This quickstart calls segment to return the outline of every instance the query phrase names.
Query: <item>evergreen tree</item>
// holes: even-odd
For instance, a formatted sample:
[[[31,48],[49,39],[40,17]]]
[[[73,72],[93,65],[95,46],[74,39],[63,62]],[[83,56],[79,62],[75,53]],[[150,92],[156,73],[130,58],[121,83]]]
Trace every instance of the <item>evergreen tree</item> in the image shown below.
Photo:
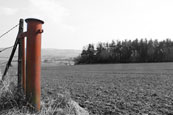
[[[111,43],[101,43],[97,44],[96,50],[93,44],[89,44],[88,46],[84,47],[81,53],[81,55],[75,58],[75,63],[78,64],[82,64],[101,63],[127,63],[132,62],[130,63],[147,62],[164,62],[173,61],[173,42],[169,39],[168,39],[158,42],[158,40],[154,40],[154,42],[151,38],[149,41],[141,39],[140,40],[136,39],[132,41],[131,40],[127,41],[127,40],[122,41],[118,41],[117,39],[116,43],[113,39]]]

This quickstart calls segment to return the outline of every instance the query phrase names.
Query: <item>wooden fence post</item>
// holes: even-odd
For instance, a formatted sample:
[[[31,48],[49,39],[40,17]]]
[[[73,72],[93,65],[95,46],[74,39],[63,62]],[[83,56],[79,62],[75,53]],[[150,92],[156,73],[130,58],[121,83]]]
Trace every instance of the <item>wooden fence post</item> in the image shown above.
[[[22,90],[22,40],[23,39],[19,38],[18,45],[18,91],[21,92]],[[20,19],[19,26],[19,31],[18,35],[22,34],[23,32],[23,19]]]

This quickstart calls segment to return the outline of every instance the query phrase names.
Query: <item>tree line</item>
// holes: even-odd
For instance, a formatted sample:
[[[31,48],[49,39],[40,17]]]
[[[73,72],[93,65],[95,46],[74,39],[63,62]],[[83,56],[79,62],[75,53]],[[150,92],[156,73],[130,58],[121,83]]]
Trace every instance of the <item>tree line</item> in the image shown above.
[[[112,42],[108,43],[101,42],[96,45],[92,44],[89,44],[85,47],[83,49],[80,55],[74,59],[76,65],[77,64],[85,64],[104,63],[135,63],[154,62],[172,62],[173,60],[173,43],[170,38],[162,41],[158,41],[156,38],[155,40],[149,39],[151,40],[143,39],[139,39],[141,40],[136,39],[134,40],[125,40],[121,41],[117,40],[117,41],[112,40]]]

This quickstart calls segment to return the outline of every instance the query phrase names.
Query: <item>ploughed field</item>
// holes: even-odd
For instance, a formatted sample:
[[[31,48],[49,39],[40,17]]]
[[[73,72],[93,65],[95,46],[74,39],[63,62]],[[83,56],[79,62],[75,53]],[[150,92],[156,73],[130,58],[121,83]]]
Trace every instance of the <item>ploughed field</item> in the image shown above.
[[[54,64],[42,64],[42,75],[41,82],[42,94],[42,98],[46,97],[46,95],[53,95],[62,91],[70,92],[69,93],[72,99],[78,102],[80,106],[88,110],[91,115],[173,115],[173,63],[140,63],[136,64],[106,64],[86,65],[64,66],[57,66]]]

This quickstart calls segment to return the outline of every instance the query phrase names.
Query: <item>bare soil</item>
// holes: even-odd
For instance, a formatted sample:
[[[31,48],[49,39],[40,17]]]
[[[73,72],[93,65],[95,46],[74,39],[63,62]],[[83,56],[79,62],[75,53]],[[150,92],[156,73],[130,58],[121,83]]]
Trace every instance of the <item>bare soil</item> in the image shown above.
[[[89,111],[91,115],[173,115],[173,63],[146,63],[142,64],[140,63],[138,64],[107,64],[87,65],[65,66],[58,66],[54,64],[46,64],[42,65],[42,100],[48,95],[54,95],[57,93],[65,91],[70,92],[71,98],[78,102],[81,106]]]

